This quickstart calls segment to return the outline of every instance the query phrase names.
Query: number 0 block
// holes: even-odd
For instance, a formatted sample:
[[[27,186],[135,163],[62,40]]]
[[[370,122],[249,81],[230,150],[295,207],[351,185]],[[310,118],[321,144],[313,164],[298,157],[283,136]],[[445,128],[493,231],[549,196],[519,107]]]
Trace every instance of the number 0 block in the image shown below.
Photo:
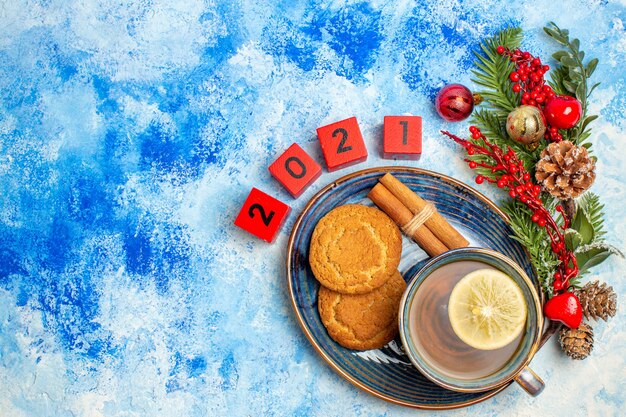
[[[321,175],[322,171],[321,166],[298,145],[294,143],[274,162],[269,167],[270,173],[296,198],[311,184]]]
[[[383,157],[386,159],[403,159],[418,160],[422,152],[422,118],[419,116],[384,116],[384,123],[383,146]]]
[[[253,187],[234,222],[235,225],[263,240],[272,243],[276,235],[290,211],[290,207],[280,201],[261,191]]]
[[[328,125],[321,127],[317,129],[318,138],[321,146],[328,170],[332,172],[339,169],[365,161],[368,155],[367,150],[360,131],[356,117],[353,117]]]

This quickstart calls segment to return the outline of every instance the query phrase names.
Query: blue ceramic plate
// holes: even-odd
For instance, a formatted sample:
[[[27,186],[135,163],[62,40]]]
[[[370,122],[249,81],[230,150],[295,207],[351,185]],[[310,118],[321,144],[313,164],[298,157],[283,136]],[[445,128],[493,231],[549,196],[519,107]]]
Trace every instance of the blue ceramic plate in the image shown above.
[[[450,221],[470,242],[470,246],[490,248],[510,257],[522,267],[539,290],[539,282],[523,247],[508,236],[513,235],[503,213],[489,199],[458,181],[444,175],[416,168],[400,167],[382,167],[355,172],[334,182],[318,192],[307,205],[293,227],[288,246],[287,261],[287,275],[289,294],[298,320],[304,332],[314,347],[326,362],[343,377],[358,387],[376,396],[394,403],[415,408],[434,409],[445,409],[467,406],[489,398],[504,389],[507,385],[486,392],[466,393],[447,390],[435,384],[426,378],[413,366],[403,350],[399,337],[380,350],[356,351],[344,348],[330,338],[320,319],[317,308],[317,297],[319,286],[309,266],[308,257],[310,239],[317,222],[330,210],[340,205],[351,203],[373,205],[366,196],[369,191],[385,173],[389,172],[425,199],[434,203],[440,213]],[[407,281],[428,261],[427,255],[411,240],[403,236],[403,253],[399,269]]]

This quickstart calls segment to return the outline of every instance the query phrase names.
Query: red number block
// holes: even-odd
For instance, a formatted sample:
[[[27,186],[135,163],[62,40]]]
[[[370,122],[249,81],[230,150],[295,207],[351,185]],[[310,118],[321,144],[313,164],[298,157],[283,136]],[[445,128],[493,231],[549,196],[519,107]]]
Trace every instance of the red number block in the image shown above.
[[[290,211],[290,207],[280,201],[261,191],[253,187],[234,222],[235,225],[265,241],[272,242]]]
[[[403,159],[418,160],[422,152],[422,118],[419,116],[384,116],[384,123],[383,146],[383,158],[390,159]]]
[[[318,137],[329,172],[365,161],[368,155],[358,124],[356,117],[352,117],[317,129]]]
[[[294,143],[275,161],[269,167],[270,173],[296,198],[322,174],[322,167],[298,145]]]

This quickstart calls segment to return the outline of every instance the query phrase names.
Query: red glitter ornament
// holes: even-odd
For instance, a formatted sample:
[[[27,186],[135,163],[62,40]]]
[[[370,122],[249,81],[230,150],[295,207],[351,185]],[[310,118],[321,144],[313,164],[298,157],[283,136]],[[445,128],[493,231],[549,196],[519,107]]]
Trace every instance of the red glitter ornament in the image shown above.
[[[447,121],[456,122],[466,119],[472,112],[475,104],[479,104],[482,99],[478,94],[474,95],[468,88],[460,84],[449,84],[442,88],[436,96],[435,105],[438,114]]]

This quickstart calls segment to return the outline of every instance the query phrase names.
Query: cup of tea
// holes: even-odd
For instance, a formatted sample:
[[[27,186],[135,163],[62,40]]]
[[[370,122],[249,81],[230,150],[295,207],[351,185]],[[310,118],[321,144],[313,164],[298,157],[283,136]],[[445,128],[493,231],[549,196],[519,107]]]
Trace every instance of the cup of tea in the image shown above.
[[[544,389],[544,382],[527,366],[538,349],[543,328],[543,319],[541,297],[522,268],[511,259],[495,251],[481,248],[463,248],[449,251],[432,259],[412,277],[400,303],[399,314],[399,330],[404,349],[411,361],[428,379],[447,389],[464,392],[476,392],[490,390],[515,380],[530,395],[536,396]],[[475,348],[458,336],[458,325],[450,321],[449,302],[453,290],[462,279],[475,271],[494,270],[511,278],[516,286],[516,295],[525,302],[526,314],[520,313],[519,329],[505,345],[494,348]]]

